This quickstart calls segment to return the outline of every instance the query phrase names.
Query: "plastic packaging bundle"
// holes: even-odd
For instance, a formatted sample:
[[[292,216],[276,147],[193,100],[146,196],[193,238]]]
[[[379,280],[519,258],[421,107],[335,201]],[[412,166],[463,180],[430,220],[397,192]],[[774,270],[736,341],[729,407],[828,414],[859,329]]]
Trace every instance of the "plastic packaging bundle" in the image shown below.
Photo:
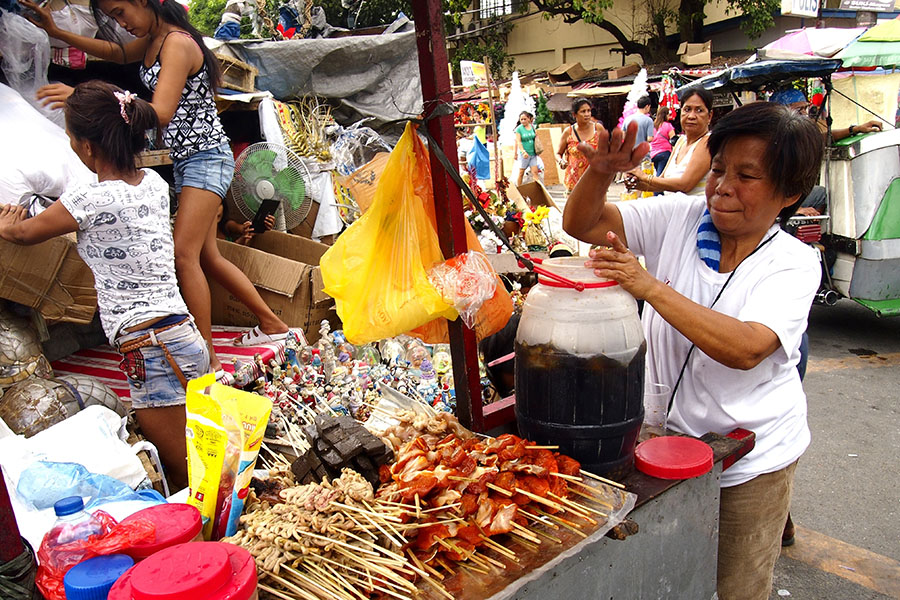
[[[48,34],[23,17],[10,13],[5,13],[0,20],[0,53],[3,57],[1,65],[10,86],[45,116],[60,127],[64,127],[64,116],[62,110],[42,106],[35,98],[37,90],[48,83],[46,75],[51,56],[51,51]]]
[[[23,471],[19,478],[16,490],[19,495],[39,510],[50,508],[61,498],[74,495],[91,498],[86,504],[87,508],[115,501],[147,501],[147,497],[140,495],[123,482],[108,476],[90,472],[83,465],[72,463],[38,461]]]
[[[429,272],[429,279],[445,300],[453,305],[467,326],[473,329],[477,314],[484,302],[493,297],[496,290],[497,277],[483,253],[471,251],[458,256],[432,268]]]
[[[366,121],[360,121],[347,128],[334,126],[337,130],[337,137],[331,146],[332,157],[337,170],[342,175],[349,175],[373,159],[377,153],[386,151],[390,152],[391,148],[374,129],[360,125]]]

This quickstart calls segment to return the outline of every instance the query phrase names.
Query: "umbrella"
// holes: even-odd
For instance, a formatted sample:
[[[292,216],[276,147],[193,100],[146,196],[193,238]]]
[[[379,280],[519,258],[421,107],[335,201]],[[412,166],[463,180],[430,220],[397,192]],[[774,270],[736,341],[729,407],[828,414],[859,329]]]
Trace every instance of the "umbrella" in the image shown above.
[[[809,57],[805,60],[791,61],[776,61],[772,60],[746,63],[733,66],[715,74],[709,75],[676,89],[675,93],[680,97],[687,88],[697,86],[716,92],[733,92],[747,90],[757,90],[768,84],[793,79],[828,76],[841,67],[840,60]]]
[[[834,57],[841,59],[844,67],[863,67],[900,65],[900,21],[896,19],[877,24],[861,35],[858,40],[852,43]]]
[[[816,57],[823,58],[830,58],[852,42],[864,32],[866,28],[813,28],[809,27],[791,32],[758,50],[759,59],[790,60],[803,60]]]

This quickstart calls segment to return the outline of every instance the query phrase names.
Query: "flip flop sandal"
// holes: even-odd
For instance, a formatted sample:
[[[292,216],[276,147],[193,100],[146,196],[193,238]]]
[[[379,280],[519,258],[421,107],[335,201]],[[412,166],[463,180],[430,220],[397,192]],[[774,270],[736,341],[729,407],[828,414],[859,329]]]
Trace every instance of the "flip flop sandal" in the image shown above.
[[[255,326],[237,338],[232,341],[233,345],[246,347],[249,346],[256,346],[275,343],[285,340],[288,332],[273,334],[266,334],[257,326]]]

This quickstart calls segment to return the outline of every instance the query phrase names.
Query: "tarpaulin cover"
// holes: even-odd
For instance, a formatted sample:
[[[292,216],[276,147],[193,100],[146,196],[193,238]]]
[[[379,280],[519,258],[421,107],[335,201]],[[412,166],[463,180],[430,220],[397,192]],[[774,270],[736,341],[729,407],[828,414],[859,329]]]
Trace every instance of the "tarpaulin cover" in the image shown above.
[[[389,121],[418,116],[423,105],[414,30],[401,33],[308,40],[302,39],[267,41],[236,40],[218,45],[208,42],[215,52],[231,55],[259,69],[256,88],[270,92],[279,100],[289,100],[312,94],[326,99],[334,107],[333,114],[337,121],[346,126],[369,116],[373,119],[365,124],[375,129]],[[398,126],[397,133],[403,130]]]

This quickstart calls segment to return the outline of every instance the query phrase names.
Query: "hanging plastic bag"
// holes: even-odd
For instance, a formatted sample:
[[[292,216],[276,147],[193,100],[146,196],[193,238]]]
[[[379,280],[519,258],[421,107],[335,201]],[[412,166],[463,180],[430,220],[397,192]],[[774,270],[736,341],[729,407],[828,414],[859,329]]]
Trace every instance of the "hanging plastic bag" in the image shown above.
[[[426,161],[423,170],[419,150],[421,143],[412,124],[408,124],[403,135],[392,152],[377,187],[371,207],[339,237],[337,242],[319,259],[325,292],[335,298],[337,311],[343,323],[345,336],[351,343],[362,344],[398,335],[440,317],[455,319],[457,314],[428,280],[427,271],[443,260],[435,228],[424,206],[431,193],[431,183]]]
[[[474,327],[477,338],[483,339],[503,329],[513,312],[513,301],[499,277],[494,274],[495,283],[493,294],[477,310],[474,321]],[[436,217],[428,151],[423,142],[417,136],[414,141],[414,146],[416,158],[415,163],[419,173],[418,177],[423,179],[428,184],[421,192],[424,202],[424,206],[432,227],[436,232]],[[449,333],[446,320],[436,319],[406,333],[432,344],[449,342]],[[468,251],[484,255],[484,251],[467,219],[464,224]]]
[[[62,109],[51,109],[40,104],[35,97],[37,90],[48,83],[46,72],[50,63],[51,51],[48,34],[23,17],[10,13],[4,13],[0,19],[0,53],[2,57],[0,64],[10,87],[16,91],[42,114],[60,127],[64,127],[64,117]]]
[[[90,472],[82,464],[41,461],[37,461],[23,471],[19,477],[16,490],[20,497],[31,503],[38,510],[50,508],[60,498],[76,495],[89,498],[85,505],[88,509],[108,502],[131,501],[143,501],[147,499],[122,482],[106,475]]]
[[[469,165],[475,169],[477,179],[482,180],[490,179],[490,162],[489,153],[487,149],[478,137],[475,137],[472,148],[467,155],[467,161]]]
[[[484,254],[476,251],[469,251],[434,267],[429,272],[429,279],[449,303],[453,304],[465,324],[470,328],[474,327],[477,314],[484,303],[494,295],[497,283],[497,276]]]

